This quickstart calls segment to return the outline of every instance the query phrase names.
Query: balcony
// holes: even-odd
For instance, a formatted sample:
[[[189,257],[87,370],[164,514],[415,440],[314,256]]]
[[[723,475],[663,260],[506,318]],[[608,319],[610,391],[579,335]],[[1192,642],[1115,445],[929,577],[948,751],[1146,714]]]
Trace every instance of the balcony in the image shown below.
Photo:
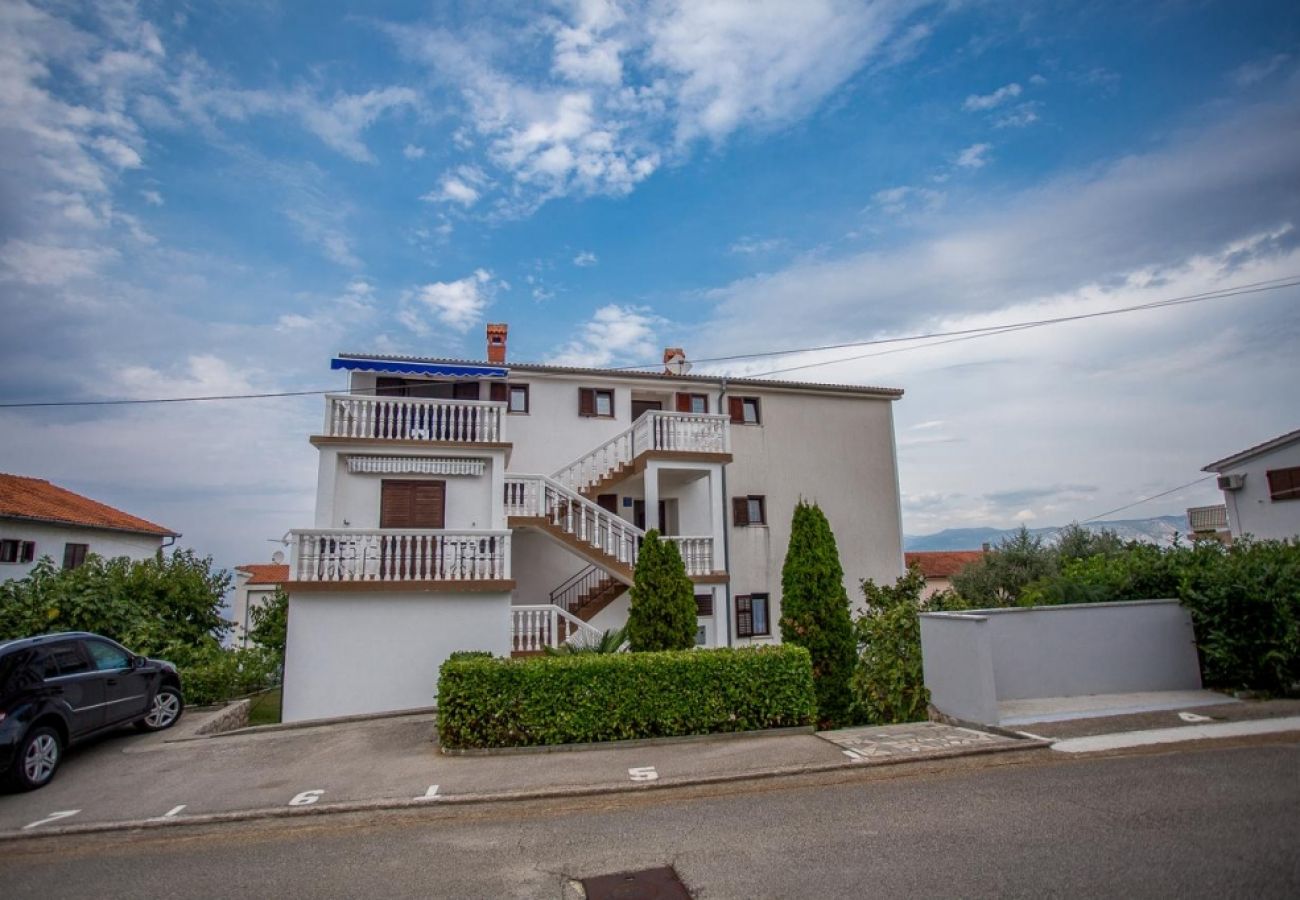
[[[369,589],[380,586],[399,588],[403,585],[429,587],[431,582],[444,583],[446,589],[511,589],[510,531],[467,531],[386,529],[312,529],[291,531],[290,581],[300,588],[312,585],[345,588],[350,584]]]
[[[496,444],[504,441],[504,418],[506,403],[492,402],[344,394],[329,394],[327,400],[324,438],[427,442],[431,444],[446,443]]]
[[[1187,508],[1187,516],[1190,528],[1193,533],[1211,533],[1228,530],[1228,521],[1226,505],[1221,505]]]

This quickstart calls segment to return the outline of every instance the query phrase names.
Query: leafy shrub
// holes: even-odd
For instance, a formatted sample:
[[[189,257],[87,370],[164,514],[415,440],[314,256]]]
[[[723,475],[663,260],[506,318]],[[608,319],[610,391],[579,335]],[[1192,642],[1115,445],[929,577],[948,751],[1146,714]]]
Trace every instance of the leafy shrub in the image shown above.
[[[811,724],[815,711],[810,655],[803,647],[774,647],[611,654],[583,654],[512,659],[450,659],[441,666],[438,688],[438,728],[443,747],[478,748],[561,744],[741,731]]]
[[[572,638],[556,647],[548,646],[544,647],[544,652],[548,655],[559,656],[577,654],[603,654],[621,652],[626,642],[624,627],[604,630],[598,637],[593,637],[588,633]]]
[[[281,659],[277,654],[264,648],[233,649],[223,648],[213,642],[198,648],[174,647],[172,653],[164,653],[163,657],[178,667],[186,702],[192,705],[203,705],[223,702],[259,691],[278,683],[281,671]]]
[[[625,631],[631,651],[685,650],[694,646],[697,629],[697,608],[694,598],[694,587],[688,575],[675,542],[661,539],[659,533],[652,529],[646,534],[639,551],[630,598],[630,606]]]
[[[273,651],[283,658],[287,639],[288,595],[281,586],[277,586],[273,595],[266,604],[253,606],[250,612],[251,624],[248,637],[260,646]]]
[[[450,654],[448,660],[465,660],[474,659],[493,658],[493,654],[489,651],[483,651],[455,651]]]
[[[794,511],[789,544],[782,571],[782,613],[780,625],[783,642],[808,648],[812,661],[819,721],[822,727],[830,728],[850,724],[851,694],[849,684],[854,665],[854,640],[849,601],[843,583],[843,572],[834,535],[827,519],[818,506],[800,500]]]

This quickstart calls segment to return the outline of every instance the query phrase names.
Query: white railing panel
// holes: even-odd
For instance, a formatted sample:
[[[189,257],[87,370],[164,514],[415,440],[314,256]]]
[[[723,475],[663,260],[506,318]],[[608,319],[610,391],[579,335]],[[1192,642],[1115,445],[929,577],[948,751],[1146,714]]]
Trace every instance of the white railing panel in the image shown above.
[[[714,572],[713,561],[713,538],[709,536],[679,536],[671,535],[664,538],[676,544],[684,563],[688,575],[707,575]]]
[[[512,650],[523,652],[539,652],[548,647],[558,647],[581,635],[585,639],[597,639],[603,634],[600,630],[555,605],[530,605],[526,606],[512,606],[511,643]]]
[[[327,398],[325,437],[471,443],[495,443],[504,441],[505,403],[346,394],[329,394]]]
[[[297,581],[343,583],[352,582],[458,581],[473,582],[505,580],[511,578],[510,531],[469,531],[382,529],[311,529],[291,532],[291,579]]]
[[[507,475],[505,479],[505,511],[507,516],[542,518],[587,545],[630,567],[635,566],[639,544],[645,532],[621,517],[601,507],[549,477],[537,475]]]

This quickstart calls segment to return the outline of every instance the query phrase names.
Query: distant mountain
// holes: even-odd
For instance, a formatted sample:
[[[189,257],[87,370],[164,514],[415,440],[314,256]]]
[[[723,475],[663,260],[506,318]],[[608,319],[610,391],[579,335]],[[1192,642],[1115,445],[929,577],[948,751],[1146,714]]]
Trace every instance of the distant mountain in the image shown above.
[[[985,528],[948,529],[929,535],[904,535],[904,550],[912,551],[979,550],[985,543],[994,546],[1003,539],[1016,533],[1017,528],[1003,529]],[[1170,515],[1143,519],[1103,521],[1088,523],[1085,527],[1095,532],[1105,529],[1115,532],[1124,540],[1136,540],[1159,545],[1169,545],[1176,533],[1186,535],[1189,530],[1184,516]],[[1031,535],[1042,537],[1045,544],[1053,544],[1060,527],[1029,528]]]

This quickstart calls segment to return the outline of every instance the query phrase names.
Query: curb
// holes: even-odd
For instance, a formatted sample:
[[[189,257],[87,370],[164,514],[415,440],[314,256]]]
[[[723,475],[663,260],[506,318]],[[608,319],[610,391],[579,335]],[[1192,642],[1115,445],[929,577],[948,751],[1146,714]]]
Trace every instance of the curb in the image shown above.
[[[15,841],[123,831],[144,830],[350,813],[387,811],[453,805],[475,805],[633,793],[748,781],[756,781],[845,770],[867,770],[963,757],[1046,750],[1052,742],[1043,740],[1020,739],[1017,743],[939,751],[921,756],[896,757],[870,761],[854,760],[787,766],[744,773],[688,777],[666,781],[569,787],[411,798],[337,802],[301,807],[271,807],[170,818],[165,817],[58,827],[29,832],[0,832],[0,846]]]
[[[481,757],[545,754],[645,747],[680,744],[722,742],[734,739],[774,737],[782,737],[801,734],[816,735],[815,726],[809,725],[746,731],[671,736],[623,740],[564,744],[490,748],[454,748],[440,747],[439,753],[448,756]]]

